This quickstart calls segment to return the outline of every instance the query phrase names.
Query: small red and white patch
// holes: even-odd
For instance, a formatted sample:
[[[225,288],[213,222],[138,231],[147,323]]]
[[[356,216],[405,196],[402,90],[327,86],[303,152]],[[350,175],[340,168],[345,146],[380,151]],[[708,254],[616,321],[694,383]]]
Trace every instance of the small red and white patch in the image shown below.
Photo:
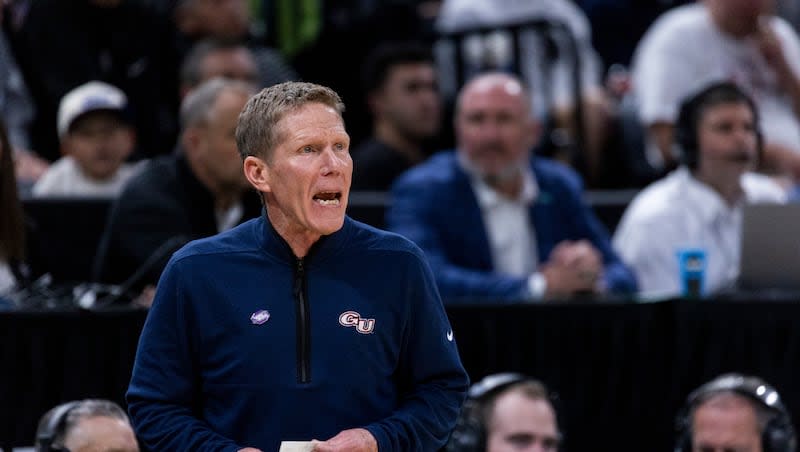
[[[355,327],[356,331],[362,334],[372,334],[374,331],[375,323],[375,319],[366,318],[362,318],[358,312],[354,311],[344,311],[339,317],[339,324],[346,327]]]

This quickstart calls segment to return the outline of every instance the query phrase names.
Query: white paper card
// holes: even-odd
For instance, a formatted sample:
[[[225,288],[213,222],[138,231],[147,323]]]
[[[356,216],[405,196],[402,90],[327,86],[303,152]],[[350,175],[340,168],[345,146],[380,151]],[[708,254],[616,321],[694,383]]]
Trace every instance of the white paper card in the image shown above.
[[[313,446],[311,441],[282,441],[279,452],[312,452]]]

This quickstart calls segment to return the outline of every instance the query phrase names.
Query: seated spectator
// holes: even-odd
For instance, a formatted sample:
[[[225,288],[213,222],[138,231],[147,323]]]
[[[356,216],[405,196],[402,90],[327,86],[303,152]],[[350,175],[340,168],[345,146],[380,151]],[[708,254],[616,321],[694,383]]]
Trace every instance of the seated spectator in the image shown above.
[[[764,136],[764,157],[762,163],[769,170],[800,178],[800,62],[800,40],[796,31],[783,19],[773,15],[774,1],[730,0],[706,0],[675,8],[662,15],[650,28],[637,46],[632,69],[633,92],[642,123],[646,125],[651,159],[669,170],[679,163],[680,154],[675,149],[674,128],[678,107],[682,99],[714,82],[734,81],[755,101],[761,117]]]
[[[387,220],[390,229],[411,239],[425,251],[444,299],[454,302],[456,298],[481,298],[502,302],[569,297],[579,293],[628,292],[636,288],[633,275],[612,251],[606,231],[582,199],[582,186],[579,177],[564,165],[542,158],[532,158],[531,150],[538,138],[540,128],[531,112],[528,91],[516,77],[506,74],[490,73],[476,77],[462,89],[456,105],[455,122],[457,150],[438,154],[403,175],[394,185]]]
[[[408,43],[390,43],[379,47],[366,59],[363,85],[367,92],[367,101],[373,116],[373,136],[353,150],[354,169],[352,190],[363,190],[386,191],[401,173],[424,160],[430,154],[426,147],[439,131],[441,119],[441,101],[439,97],[433,56],[426,47]]]
[[[92,81],[73,89],[60,102],[57,127],[62,157],[51,166],[33,187],[33,195],[37,197],[116,197],[124,185],[135,173],[139,164],[124,163],[134,149],[136,134],[129,120],[127,97],[121,90],[104,82]]]
[[[676,140],[682,151],[684,164],[663,179],[652,184],[636,196],[626,210],[616,230],[613,243],[620,256],[636,273],[640,290],[647,294],[670,296],[682,293],[677,253],[682,248],[702,247],[706,253],[705,293],[709,294],[732,287],[738,277],[742,212],[743,204],[759,202],[785,202],[786,192],[768,177],[750,172],[757,166],[761,153],[760,123],[757,109],[753,101],[736,84],[724,82],[712,84],[684,101],[680,107],[676,127]]]
[[[127,414],[115,403],[107,400],[95,399],[68,402],[53,408],[43,415],[39,423],[36,433],[35,450],[39,452],[64,451],[77,452],[139,452],[138,444]]]
[[[258,74],[254,56],[247,46],[234,42],[209,38],[197,42],[188,53],[181,65],[180,76],[180,94],[181,100],[193,89],[203,82],[216,77],[222,77],[235,80],[240,80],[254,84],[258,82]]]
[[[539,381],[519,374],[509,373],[502,373],[488,376],[471,386],[460,416],[446,448],[446,452],[495,452],[530,451],[553,452],[557,451],[562,440],[555,407],[552,402],[551,395],[545,386]]]
[[[194,43],[205,38],[212,38],[237,42],[248,46],[254,56],[258,72],[258,86],[265,87],[286,81],[296,80],[298,77],[295,71],[277,50],[263,45],[261,40],[255,35],[251,26],[251,18],[247,0],[212,1],[208,0],[177,0],[174,12],[174,19],[178,32],[177,40],[178,54],[185,55]]]
[[[602,65],[592,45],[590,24],[584,12],[569,0],[518,1],[514,0],[448,0],[443,2],[436,26],[442,32],[464,31],[478,27],[496,28],[498,32],[487,35],[484,40],[467,38],[464,44],[466,79],[475,71],[498,70],[515,70],[533,90],[532,102],[535,116],[548,119],[553,129],[562,132],[545,137],[554,149],[543,149],[567,163],[585,165],[590,183],[600,176],[603,151],[607,141],[612,111],[610,102],[601,82]],[[574,113],[578,100],[573,87],[573,48],[563,32],[555,32],[539,37],[531,31],[520,33],[518,45],[523,56],[514,62],[513,40],[509,34],[502,31],[505,27],[527,21],[541,20],[564,25],[573,38],[580,63],[579,83],[584,139],[583,148],[575,150],[582,155],[571,155],[570,151],[575,143],[578,131]]]
[[[760,378],[732,373],[719,376],[696,389],[689,395],[684,408],[678,418],[678,434],[675,452],[770,451],[794,452],[796,448],[796,436],[790,415],[776,390]]]
[[[11,17],[19,25],[5,30],[10,36],[13,49],[35,105],[35,114],[31,132],[31,149],[51,162],[59,158],[59,138],[56,132],[58,103],[70,90],[92,80],[101,80],[118,88],[126,94],[131,107],[131,120],[137,131],[136,157],[149,157],[163,154],[171,149],[177,133],[177,62],[171,42],[174,32],[169,19],[161,14],[155,1],[93,0],[68,1],[59,0],[9,1],[6,7],[16,10]]]
[[[12,156],[12,150],[4,127],[0,121],[0,213],[0,266],[0,304],[2,304],[3,296],[11,292],[26,279],[24,264],[26,251],[25,228],[23,211],[17,195],[17,187]]]
[[[258,196],[250,189],[244,175],[234,136],[239,113],[250,96],[254,94],[254,88],[247,83],[217,78],[204,82],[184,99],[181,108],[182,130],[177,150],[174,154],[153,160],[128,183],[112,208],[109,220],[96,261],[94,278],[104,282],[119,283],[134,277],[138,280],[134,288],[156,283],[171,253],[190,240],[213,235],[259,215],[261,206]]]

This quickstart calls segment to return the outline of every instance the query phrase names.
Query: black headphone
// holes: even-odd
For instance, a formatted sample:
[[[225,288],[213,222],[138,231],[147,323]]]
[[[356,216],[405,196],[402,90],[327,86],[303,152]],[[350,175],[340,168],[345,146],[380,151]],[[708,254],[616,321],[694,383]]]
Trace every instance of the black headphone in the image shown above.
[[[60,405],[54,408],[49,416],[45,425],[39,427],[36,437],[36,443],[35,452],[70,452],[62,445],[54,445],[54,442],[64,434],[68,416],[73,410],[82,403],[79,401],[72,401]]]
[[[525,382],[532,382],[541,385],[545,390],[547,398],[553,408],[557,421],[559,411],[556,407],[556,399],[540,381],[517,373],[498,373],[487,376],[469,388],[466,399],[449,441],[444,450],[446,452],[485,452],[487,443],[487,434],[482,413],[486,404],[501,392],[515,385]],[[557,422],[558,428],[561,432],[561,423]]]
[[[758,109],[751,97],[744,92],[740,87],[733,83],[725,81],[711,84],[681,102],[675,126],[675,142],[680,148],[682,161],[687,167],[693,170],[697,168],[699,159],[698,126],[702,114],[707,107],[727,103],[746,103],[753,114],[754,124],[756,131],[756,148],[758,159],[761,160],[763,153],[763,137],[760,128],[760,122]]]
[[[771,414],[761,434],[762,448],[764,452],[794,452],[796,447],[796,436],[788,410],[784,406],[778,393],[774,388],[760,378],[733,373],[722,375],[696,389],[688,396],[686,404],[676,420],[677,440],[675,452],[690,452],[692,448],[692,417],[695,410],[700,404],[716,394],[730,392],[743,396],[755,402]]]

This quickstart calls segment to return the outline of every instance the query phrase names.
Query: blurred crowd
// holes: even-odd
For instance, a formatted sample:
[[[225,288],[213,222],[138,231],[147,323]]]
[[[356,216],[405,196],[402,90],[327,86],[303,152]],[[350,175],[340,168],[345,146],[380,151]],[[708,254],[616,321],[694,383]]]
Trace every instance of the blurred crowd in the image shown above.
[[[680,293],[674,250],[703,244],[708,293],[736,284],[743,205],[759,202],[785,203],[795,198],[800,170],[800,40],[797,33],[798,9],[792,2],[776,0],[606,1],[543,0],[527,2],[478,0],[338,2],[83,0],[8,0],[2,6],[0,117],[5,125],[2,206],[0,293],[30,282],[50,270],[37,262],[37,224],[19,208],[19,200],[104,198],[113,203],[97,249],[87,250],[94,264],[89,280],[151,290],[171,252],[190,240],[223,231],[259,214],[260,204],[243,178],[233,136],[244,95],[284,81],[302,79],[330,86],[342,95],[354,166],[352,190],[384,193],[388,198],[385,226],[411,238],[427,253],[445,298],[545,299],[585,294]],[[645,189],[622,217],[622,225],[609,231],[583,199],[586,189]],[[731,83],[727,90],[696,100],[698,94],[718,83]],[[733,104],[744,104],[749,112],[727,112]],[[649,240],[655,234],[665,237],[657,246]]]

